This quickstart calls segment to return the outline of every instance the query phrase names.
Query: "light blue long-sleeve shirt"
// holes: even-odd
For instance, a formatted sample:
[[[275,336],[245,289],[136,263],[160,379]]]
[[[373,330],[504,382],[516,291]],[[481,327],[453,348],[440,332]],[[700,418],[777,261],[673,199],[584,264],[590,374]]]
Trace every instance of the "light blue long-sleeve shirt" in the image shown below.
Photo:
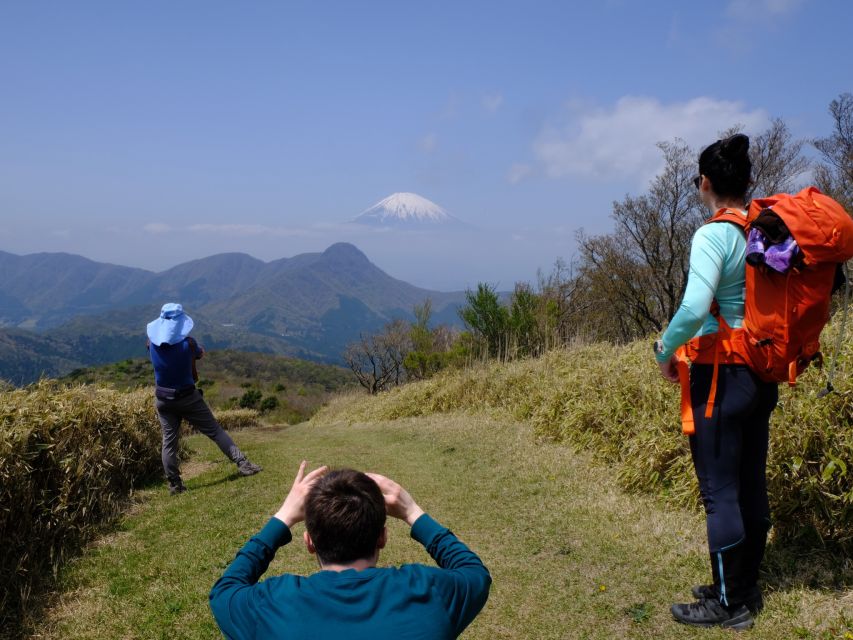
[[[479,558],[451,532],[424,513],[411,527],[411,536],[423,545],[439,566],[410,564],[395,568],[368,568],[363,570],[323,571],[307,576],[284,574],[258,582],[279,547],[291,541],[290,529],[275,517],[242,548],[210,593],[210,606],[220,629],[229,640],[291,639],[378,640],[387,639],[434,640],[456,638],[481,610],[487,599],[491,582],[490,574]]]
[[[662,337],[664,348],[662,353],[655,354],[659,363],[668,360],[679,347],[695,336],[711,334],[717,332],[718,324],[709,311],[714,297],[718,301],[722,315],[732,328],[742,326],[744,312],[746,239],[742,229],[733,223],[717,222],[701,226],[694,234],[691,246],[688,279],[683,300]]]

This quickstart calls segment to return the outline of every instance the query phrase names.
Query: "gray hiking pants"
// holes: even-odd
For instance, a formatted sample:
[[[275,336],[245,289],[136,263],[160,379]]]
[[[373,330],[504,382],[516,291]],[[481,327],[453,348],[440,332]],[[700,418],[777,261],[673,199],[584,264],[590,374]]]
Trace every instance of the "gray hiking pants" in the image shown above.
[[[245,457],[229,435],[216,420],[197,388],[190,395],[174,400],[162,400],[155,397],[155,405],[161,426],[162,436],[162,460],[165,473],[170,483],[174,484],[180,480],[179,443],[181,420],[186,419],[194,428],[214,441],[226,457],[234,463],[240,463]]]

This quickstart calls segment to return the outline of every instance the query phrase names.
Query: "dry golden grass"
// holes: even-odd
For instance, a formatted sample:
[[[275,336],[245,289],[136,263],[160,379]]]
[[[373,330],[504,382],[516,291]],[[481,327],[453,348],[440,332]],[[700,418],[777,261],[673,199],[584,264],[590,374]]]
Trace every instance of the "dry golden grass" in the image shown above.
[[[225,430],[232,431],[256,427],[261,424],[259,411],[252,409],[232,409],[228,410],[218,410],[214,412],[217,420]]]

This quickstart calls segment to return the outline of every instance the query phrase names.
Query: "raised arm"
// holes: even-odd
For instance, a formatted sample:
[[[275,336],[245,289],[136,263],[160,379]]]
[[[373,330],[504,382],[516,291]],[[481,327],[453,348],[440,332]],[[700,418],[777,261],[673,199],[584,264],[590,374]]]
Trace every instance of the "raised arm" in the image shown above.
[[[439,524],[421,509],[406,490],[394,481],[375,473],[366,474],[378,483],[385,499],[387,513],[408,523],[411,527],[411,536],[423,545],[441,569],[441,578],[436,585],[444,600],[457,634],[461,633],[473,620],[486,603],[491,583],[491,576],[479,557],[462,542],[448,529]]]
[[[326,471],[327,467],[321,467],[305,475],[306,462],[302,461],[292,487],[282,506],[259,533],[248,541],[212,588],[209,598],[211,610],[223,634],[230,640],[254,638],[258,595],[256,584],[274,557],[277,549],[291,541],[291,527],[304,519],[304,502],[310,488]]]

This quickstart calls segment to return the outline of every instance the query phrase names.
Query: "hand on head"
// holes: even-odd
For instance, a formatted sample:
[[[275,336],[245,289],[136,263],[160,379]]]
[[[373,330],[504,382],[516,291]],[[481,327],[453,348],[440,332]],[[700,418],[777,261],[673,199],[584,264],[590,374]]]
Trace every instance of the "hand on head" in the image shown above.
[[[385,501],[387,514],[392,517],[400,519],[404,521],[411,526],[424,512],[415,502],[411,496],[402,486],[390,479],[382,475],[375,473],[367,473],[366,475],[376,482],[382,493]]]
[[[305,504],[306,498],[311,488],[328,470],[328,466],[322,466],[305,475],[307,461],[302,460],[293,484],[288,495],[275,517],[291,528],[305,519]]]

